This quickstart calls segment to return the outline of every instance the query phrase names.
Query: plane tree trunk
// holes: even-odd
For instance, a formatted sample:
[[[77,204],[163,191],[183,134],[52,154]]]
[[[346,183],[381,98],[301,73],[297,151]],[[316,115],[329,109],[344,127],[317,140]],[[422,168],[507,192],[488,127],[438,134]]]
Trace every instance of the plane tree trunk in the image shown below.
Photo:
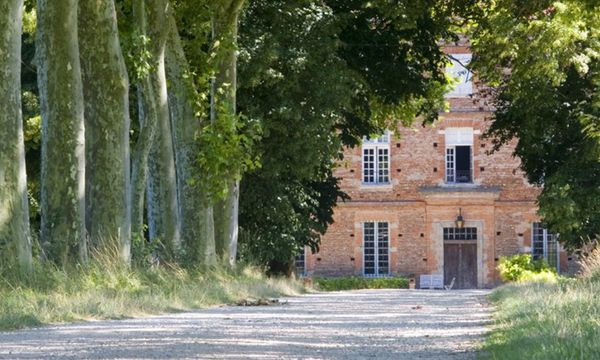
[[[64,267],[71,261],[87,262],[87,254],[85,224],[85,158],[84,107],[80,66],[77,24],[78,0],[37,0],[37,17],[38,21],[36,50],[42,124],[41,217],[41,240],[46,258]]]
[[[150,240],[159,240],[164,244],[167,257],[174,257],[181,248],[180,226],[177,197],[177,187],[168,100],[165,67],[165,50],[168,33],[167,18],[171,10],[168,0],[160,0],[146,4],[141,0],[137,0],[133,5],[139,34],[149,37],[151,57],[150,61],[151,71],[138,85],[140,124],[140,133],[134,154],[132,183],[133,189],[133,210],[134,234],[142,236],[143,226],[144,190],[146,190],[146,202]]]
[[[21,271],[26,272],[31,271],[32,261],[28,206],[23,127],[21,107],[21,42],[23,7],[23,0],[11,0],[0,3],[0,58],[0,123],[0,178],[0,253],[5,261],[11,261],[16,257]]]
[[[190,71],[188,62],[185,56],[174,17],[169,16],[169,39],[167,44],[166,61],[166,70],[169,87],[169,105],[173,134],[177,174],[177,182],[182,239],[186,260],[189,264],[205,267],[216,264],[213,213],[213,208],[198,186],[191,181],[199,175],[195,162],[199,151],[198,144],[195,137],[201,129],[201,120],[196,116],[193,104],[196,94]]]
[[[236,110],[237,70],[237,57],[236,48],[238,28],[238,17],[245,0],[228,0],[216,5],[213,17],[213,40],[217,40],[224,44],[229,44],[233,46],[225,46],[217,65],[217,73],[212,85],[212,93],[211,120],[215,120],[218,115],[219,109],[226,109],[231,114],[223,114],[235,120]],[[236,259],[239,227],[238,223],[239,201],[239,179],[228,179],[228,190],[226,198],[216,204],[214,210],[215,234],[216,252],[218,257],[231,266],[235,266]]]
[[[79,38],[85,106],[86,172],[86,223],[91,245],[97,247],[107,241],[115,244],[119,248],[120,259],[129,264],[131,242],[130,177],[129,130],[130,126],[128,92],[129,82],[118,34],[117,21],[114,0],[106,1],[79,1]]]

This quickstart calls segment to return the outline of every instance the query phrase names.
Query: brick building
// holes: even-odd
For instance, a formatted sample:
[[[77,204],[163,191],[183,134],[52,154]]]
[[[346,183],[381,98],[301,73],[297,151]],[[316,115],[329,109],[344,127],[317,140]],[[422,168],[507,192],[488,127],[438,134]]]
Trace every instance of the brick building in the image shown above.
[[[351,200],[337,205],[334,221],[323,238],[319,252],[312,255],[308,249],[300,264],[307,275],[337,276],[342,275],[375,276],[405,275],[418,277],[423,274],[443,275],[446,285],[455,279],[455,288],[478,288],[495,286],[499,281],[496,266],[500,257],[529,251],[537,258],[544,258],[560,271],[568,268],[567,257],[556,241],[557,237],[543,228],[536,213],[536,198],[540,190],[529,184],[519,168],[519,160],[512,156],[513,147],[507,146],[490,155],[491,144],[481,137],[489,123],[490,110],[482,100],[472,97],[479,85],[462,65],[470,61],[469,46],[450,46],[445,50],[456,60],[449,70],[461,80],[454,90],[446,96],[451,108],[434,126],[424,127],[417,125],[409,129],[399,129],[401,136],[388,133],[376,139],[366,139],[361,147],[346,150],[345,159],[335,174],[341,179],[341,188],[351,196]],[[456,224],[459,216],[465,221],[461,224]]]

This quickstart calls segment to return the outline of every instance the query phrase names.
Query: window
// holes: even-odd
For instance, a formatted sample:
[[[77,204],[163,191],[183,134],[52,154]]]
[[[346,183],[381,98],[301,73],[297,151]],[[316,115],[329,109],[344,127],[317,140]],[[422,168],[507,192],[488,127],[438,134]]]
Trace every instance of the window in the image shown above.
[[[449,128],[445,130],[445,141],[446,145],[445,162],[446,166],[445,179],[447,183],[473,183],[472,151],[473,139],[473,128]]]
[[[443,228],[443,240],[446,241],[477,240],[477,228],[473,227],[469,227],[465,228]]]
[[[540,223],[533,223],[532,230],[532,256],[533,260],[545,259],[549,265],[559,271],[560,271],[558,235],[551,232]]]
[[[363,173],[362,182],[365,184],[389,184],[389,164],[390,160],[389,155],[389,144],[390,134],[386,132],[383,136],[372,139],[366,139],[363,141],[362,152],[362,157]]]
[[[472,78],[472,72],[466,67],[470,62],[472,57],[471,54],[451,54],[450,56],[451,64],[446,71],[450,76],[454,78],[457,82],[453,89],[446,94],[447,97],[465,97],[469,96],[473,93]]]
[[[305,249],[302,249],[300,254],[295,257],[295,265],[296,275],[299,276],[304,276],[305,274]]]
[[[364,259],[363,263],[365,276],[382,276],[389,275],[389,226],[387,222],[365,222],[363,225],[363,236],[364,244],[363,249]]]

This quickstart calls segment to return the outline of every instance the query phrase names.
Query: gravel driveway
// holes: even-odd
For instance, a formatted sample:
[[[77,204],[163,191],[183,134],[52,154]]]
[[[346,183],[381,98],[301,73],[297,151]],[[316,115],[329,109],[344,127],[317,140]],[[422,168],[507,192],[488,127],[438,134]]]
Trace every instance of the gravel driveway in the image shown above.
[[[14,332],[0,333],[0,359],[35,359],[104,358],[153,359],[176,358],[273,359],[366,359],[471,359],[476,357],[476,348],[487,330],[491,309],[485,305],[486,290],[446,291],[406,290],[363,290],[342,292],[322,293],[282,299],[282,305],[246,307],[228,306],[191,312],[117,321],[97,321],[40,328]]]

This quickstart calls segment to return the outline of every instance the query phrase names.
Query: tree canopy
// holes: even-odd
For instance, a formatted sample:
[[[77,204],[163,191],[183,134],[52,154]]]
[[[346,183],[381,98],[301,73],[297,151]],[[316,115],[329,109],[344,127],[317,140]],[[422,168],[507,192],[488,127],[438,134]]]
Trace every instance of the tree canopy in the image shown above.
[[[480,79],[492,86],[490,92],[496,109],[488,135],[498,147],[516,139],[515,153],[521,160],[529,181],[542,187],[542,193],[539,199],[539,211],[545,223],[560,235],[562,241],[572,249],[600,233],[600,128],[600,5],[594,1],[578,0],[556,1],[542,0],[528,2],[504,0],[494,2],[480,20],[472,35],[475,58],[473,64]]]
[[[356,146],[367,136],[413,123],[417,118],[424,122],[433,122],[444,105],[443,94],[448,84],[444,71],[447,60],[440,43],[458,39],[454,29],[461,22],[453,20],[460,14],[469,18],[475,11],[475,3],[465,3],[460,7],[441,1],[397,1],[392,5],[388,2],[281,0],[277,1],[253,1],[248,5],[240,26],[240,87],[238,93],[240,113],[260,123],[263,134],[256,146],[261,166],[243,177],[241,193],[241,219],[243,248],[249,256],[267,264],[286,263],[306,246],[317,250],[321,235],[333,221],[333,210],[337,202],[349,199],[341,190],[332,172],[342,159],[343,146]]]

